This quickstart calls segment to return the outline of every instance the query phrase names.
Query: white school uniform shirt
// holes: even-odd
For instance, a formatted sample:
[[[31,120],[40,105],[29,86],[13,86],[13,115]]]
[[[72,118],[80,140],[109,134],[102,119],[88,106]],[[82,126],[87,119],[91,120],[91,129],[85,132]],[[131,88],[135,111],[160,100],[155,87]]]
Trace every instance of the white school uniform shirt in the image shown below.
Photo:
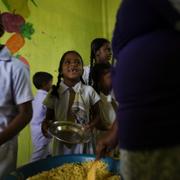
[[[69,87],[64,84],[64,82],[61,82],[58,90],[59,98],[53,96],[49,93],[46,98],[45,97],[44,103],[48,108],[53,109],[54,109],[55,115],[55,120],[58,121],[65,121],[67,120],[67,116],[69,99]],[[80,101],[81,107],[83,101],[83,109],[86,111],[87,115],[86,123],[89,122],[89,118],[90,108],[92,106],[100,100],[99,96],[94,89],[90,86],[85,85],[80,82],[78,82],[73,88],[76,94],[74,99],[78,99],[77,95],[81,97]],[[70,148],[67,148],[64,144],[60,143],[55,143],[54,146],[54,153],[55,155],[62,154],[71,154],[94,153],[92,142],[90,144],[86,144],[87,147],[81,144],[78,144]],[[85,151],[83,150],[86,149]]]
[[[32,94],[30,81],[29,70],[21,61],[16,58],[11,56],[10,52],[6,46],[1,50],[0,51],[0,132],[2,132],[3,131],[5,127],[7,127],[11,120],[18,114],[18,110],[17,105],[30,101],[33,99],[33,94]],[[8,173],[16,168],[17,152],[17,137],[12,138],[12,139],[0,146],[0,179],[2,179],[4,175]]]
[[[116,112],[112,104],[112,100],[114,100],[114,102],[117,106],[118,108],[118,103],[115,99],[113,92],[112,90],[111,93],[108,95],[106,95],[101,92],[100,91],[100,96],[101,100],[99,104],[100,108],[100,115],[103,125],[108,126],[112,125],[116,118]],[[107,131],[106,130],[102,131],[101,130],[97,130],[96,133],[96,140],[103,136],[103,135],[107,133]],[[119,154],[119,146],[115,146],[117,147],[112,150],[114,151],[111,151],[111,156],[113,157],[117,157],[117,154]]]
[[[100,95],[101,101],[99,102],[100,112],[101,124],[102,122],[103,126],[108,127],[112,125],[116,118],[116,112],[113,106],[112,105],[112,99],[114,99],[114,101],[118,107],[118,103],[115,100],[113,96],[112,97],[111,93],[108,95],[106,95],[101,92],[100,91]],[[106,130],[97,130],[96,133],[96,139],[97,139],[107,132]]]
[[[100,106],[100,115],[104,121],[103,123],[106,125],[112,125],[114,121],[116,118],[116,113],[111,103],[112,103],[112,98],[114,98],[111,94],[107,95],[106,95],[101,92],[100,93],[100,99],[101,97]],[[116,103],[117,105],[117,102]]]
[[[83,73],[82,78],[87,86],[89,82],[90,66],[84,66],[83,71],[84,69]]]
[[[41,126],[43,120],[45,119],[47,107],[43,104],[43,102],[48,93],[47,91],[40,89],[38,89],[35,97],[32,103],[33,110],[33,114],[32,119],[30,123],[31,131],[31,135],[33,146],[33,151],[31,159],[31,161],[36,161],[40,159],[46,158],[49,154],[49,148],[48,146],[50,142],[50,139],[45,137],[42,133]]]

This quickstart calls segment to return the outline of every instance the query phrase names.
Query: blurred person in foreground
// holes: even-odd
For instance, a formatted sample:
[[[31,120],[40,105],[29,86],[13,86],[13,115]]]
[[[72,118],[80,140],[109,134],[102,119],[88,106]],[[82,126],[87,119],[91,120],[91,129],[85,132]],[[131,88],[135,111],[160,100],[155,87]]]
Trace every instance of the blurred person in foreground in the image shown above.
[[[118,110],[117,119],[108,134],[97,143],[97,158],[101,157],[105,151],[111,147],[113,148],[119,141],[120,144],[121,173],[124,180],[167,180],[171,179],[175,180],[180,179],[180,135],[179,131],[180,127],[180,116],[179,112],[180,104],[180,79],[179,81],[180,67],[180,5],[177,1],[169,0],[124,0],[121,5],[117,13],[117,18],[112,41],[113,54],[117,61],[113,77],[113,87],[117,101],[120,105]]]
[[[31,119],[32,115],[32,107],[31,102],[33,98],[30,81],[29,70],[27,66],[22,62],[18,59],[12,56],[8,48],[4,45],[0,45],[0,179],[4,179],[7,174],[16,169],[17,158],[18,144],[18,140],[17,136],[20,131],[28,124]],[[1,14],[0,17],[0,39],[4,33],[4,29],[1,22]]]

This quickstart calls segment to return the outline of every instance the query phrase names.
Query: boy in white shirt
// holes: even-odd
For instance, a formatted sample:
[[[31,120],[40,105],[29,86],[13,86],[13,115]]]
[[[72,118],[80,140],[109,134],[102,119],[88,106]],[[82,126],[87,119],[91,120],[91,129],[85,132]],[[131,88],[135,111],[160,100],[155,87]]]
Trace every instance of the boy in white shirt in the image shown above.
[[[50,155],[50,149],[49,145],[50,143],[50,139],[43,136],[41,129],[41,125],[43,120],[44,120],[46,113],[46,109],[47,109],[45,105],[43,105],[43,102],[49,91],[52,85],[53,77],[52,75],[46,72],[36,72],[33,77],[33,83],[36,88],[37,88],[37,92],[35,97],[32,103],[33,107],[33,116],[30,124],[31,126],[31,134],[33,146],[33,150],[31,160],[32,162],[35,161],[45,158],[49,155]]]

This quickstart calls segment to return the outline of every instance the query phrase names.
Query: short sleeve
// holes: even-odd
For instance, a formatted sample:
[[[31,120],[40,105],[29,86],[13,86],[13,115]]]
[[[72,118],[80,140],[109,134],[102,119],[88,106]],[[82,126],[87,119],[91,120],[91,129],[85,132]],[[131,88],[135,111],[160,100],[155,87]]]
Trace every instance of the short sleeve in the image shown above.
[[[29,69],[28,69],[21,63],[19,63],[18,66],[14,66],[15,68],[13,70],[12,81],[13,87],[12,85],[13,90],[13,94],[15,103],[17,104],[21,104],[32,100],[33,98],[33,94],[32,94],[30,78]]]
[[[89,92],[90,100],[90,104],[93,105],[99,101],[100,101],[100,97],[97,93],[93,88],[89,86]]]

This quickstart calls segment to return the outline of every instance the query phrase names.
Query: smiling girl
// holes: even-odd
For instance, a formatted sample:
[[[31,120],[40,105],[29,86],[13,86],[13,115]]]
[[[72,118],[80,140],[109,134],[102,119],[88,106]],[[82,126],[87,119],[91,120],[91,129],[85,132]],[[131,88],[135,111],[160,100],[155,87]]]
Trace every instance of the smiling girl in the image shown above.
[[[47,128],[50,121],[69,121],[80,124],[88,129],[93,129],[97,124],[99,120],[99,106],[98,104],[100,99],[99,96],[94,89],[90,86],[84,85],[82,80],[83,68],[83,62],[82,58],[78,52],[74,51],[65,52],[60,61],[58,72],[59,72],[57,85],[53,87],[51,92],[47,96],[44,103],[47,107],[46,117],[42,126],[43,131],[46,136],[47,134]],[[54,150],[55,154],[70,154],[89,153],[93,153],[92,142],[88,143],[84,145],[81,144],[70,146],[60,143],[54,145]],[[90,110],[92,110],[93,114],[90,119]],[[77,111],[73,111],[74,108]]]

